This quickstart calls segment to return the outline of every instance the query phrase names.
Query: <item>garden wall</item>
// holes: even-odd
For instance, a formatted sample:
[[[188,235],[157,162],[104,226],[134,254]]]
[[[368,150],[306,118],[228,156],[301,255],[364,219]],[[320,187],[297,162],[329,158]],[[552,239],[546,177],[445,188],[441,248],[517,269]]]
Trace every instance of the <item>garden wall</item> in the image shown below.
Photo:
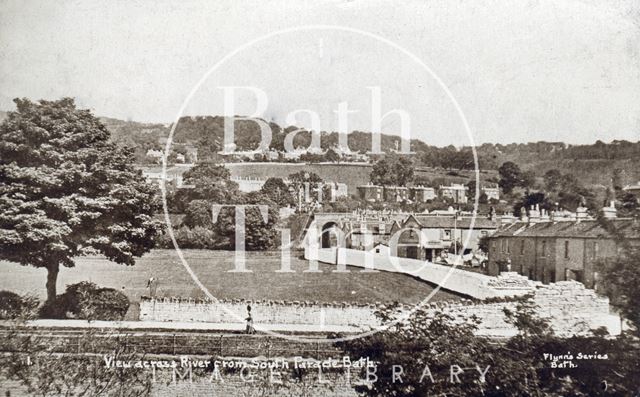
[[[140,303],[140,320],[227,323],[244,323],[248,314],[247,309],[248,304],[252,309],[251,314],[255,324],[281,324],[326,325],[351,326],[358,327],[369,325],[375,326],[378,322],[374,314],[375,305],[361,305],[349,303],[326,303],[291,301],[264,301],[237,300],[213,302],[200,299],[163,298],[157,299],[151,299],[143,297]]]
[[[383,308],[382,304],[361,305],[349,303],[320,304],[315,302],[255,301],[220,301],[216,303],[204,300],[169,298],[154,299],[143,298],[140,304],[140,320],[151,321],[208,322],[219,323],[244,323],[247,313],[247,305],[251,305],[254,324],[283,324],[318,325],[317,331],[324,331],[325,326],[353,327],[353,329],[369,329],[379,326],[380,322],[374,313],[377,308]],[[564,281],[547,285],[537,285],[532,292],[532,300],[537,306],[537,312],[540,317],[548,318],[556,334],[563,335],[584,334],[590,330],[603,326],[608,327],[611,334],[619,333],[615,319],[609,313],[609,300],[596,295],[594,291],[586,288],[580,283],[572,281]],[[506,322],[504,309],[515,310],[516,301],[488,303],[465,301],[461,303],[433,302],[423,307],[431,316],[438,310],[449,314],[463,322],[474,316],[480,319],[478,334],[494,336],[507,336],[515,334],[515,328]],[[406,305],[399,310],[406,311],[414,308]],[[503,280],[507,280],[513,273],[503,275]]]

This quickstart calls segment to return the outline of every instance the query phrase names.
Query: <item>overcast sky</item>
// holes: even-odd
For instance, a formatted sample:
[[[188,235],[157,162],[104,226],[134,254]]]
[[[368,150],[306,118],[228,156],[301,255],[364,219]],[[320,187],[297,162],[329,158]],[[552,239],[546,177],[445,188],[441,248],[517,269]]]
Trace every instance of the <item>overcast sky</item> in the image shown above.
[[[544,140],[583,143],[615,139],[640,140],[640,1],[517,0],[389,1],[203,1],[17,1],[0,1],[0,109],[13,110],[12,97],[47,98],[74,96],[80,106],[92,109],[97,115],[149,122],[171,122],[198,81],[221,59],[250,41],[285,28],[319,24],[355,28],[385,38],[417,57],[432,70],[433,76],[399,48],[359,33],[326,29],[283,33],[246,46],[211,74],[186,106],[186,114],[222,114],[222,86],[258,86],[269,97],[264,117],[285,125],[287,114],[297,109],[311,109],[319,115],[321,130],[338,130],[335,110],[341,101],[357,112],[349,115],[347,129],[370,130],[372,125],[370,86],[380,87],[383,113],[396,107],[409,113],[411,135],[437,145],[464,145],[470,142],[452,98],[457,102],[467,119],[475,142],[523,142]],[[245,91],[238,96],[236,114],[252,113],[257,103],[252,93]],[[399,117],[389,116],[382,121],[383,132],[397,133],[400,129]],[[310,126],[310,118],[301,116],[296,124]],[[450,91],[450,98],[434,76]]]

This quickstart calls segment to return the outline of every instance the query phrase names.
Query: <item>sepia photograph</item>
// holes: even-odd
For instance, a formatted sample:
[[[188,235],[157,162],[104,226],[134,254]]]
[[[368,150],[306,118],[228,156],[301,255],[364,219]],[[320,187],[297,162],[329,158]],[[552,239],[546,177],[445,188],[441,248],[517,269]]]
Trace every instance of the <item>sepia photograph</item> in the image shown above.
[[[429,396],[546,397],[640,396],[640,3],[635,0],[130,0],[0,0],[0,396],[227,397],[425,397]]]

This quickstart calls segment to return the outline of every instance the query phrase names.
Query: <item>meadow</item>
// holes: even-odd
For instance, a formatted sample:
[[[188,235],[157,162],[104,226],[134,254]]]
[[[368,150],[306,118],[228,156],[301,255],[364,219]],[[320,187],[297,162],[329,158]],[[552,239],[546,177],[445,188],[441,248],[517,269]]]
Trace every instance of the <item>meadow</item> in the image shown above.
[[[229,299],[260,299],[298,301],[337,302],[399,302],[411,304],[421,301],[433,290],[433,286],[406,275],[382,272],[372,273],[362,273],[360,268],[348,268],[349,273],[334,273],[332,265],[319,263],[319,273],[304,272],[309,266],[306,260],[291,256],[291,273],[277,273],[281,260],[279,252],[246,252],[246,267],[252,273],[233,273],[234,263],[234,251],[184,250],[184,256],[194,273],[215,297]],[[119,265],[100,257],[87,257],[77,258],[75,268],[61,268],[58,280],[58,293],[62,293],[66,285],[90,280],[100,286],[118,289],[125,293],[133,303],[138,302],[143,295],[148,295],[147,282],[150,277],[158,279],[157,296],[204,297],[204,293],[199,289],[181,263],[175,250],[154,250],[140,258],[134,266]],[[45,286],[46,270],[0,261],[0,290],[8,290],[24,294],[32,294],[43,300],[46,296]],[[456,295],[440,290],[431,300],[435,301],[460,299]]]

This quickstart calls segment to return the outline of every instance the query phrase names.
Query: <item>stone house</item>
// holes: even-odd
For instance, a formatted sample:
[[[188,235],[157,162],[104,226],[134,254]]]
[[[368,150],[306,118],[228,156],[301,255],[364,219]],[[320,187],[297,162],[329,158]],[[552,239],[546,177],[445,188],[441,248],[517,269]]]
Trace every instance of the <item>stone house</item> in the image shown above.
[[[415,202],[422,202],[422,203],[430,201],[436,199],[437,195],[434,188],[430,187],[422,186],[413,186],[409,188],[409,198]]]
[[[495,186],[491,187],[492,186],[483,186],[481,189],[481,193],[485,194],[487,198],[487,200],[492,200],[499,201],[500,197],[500,191],[499,187]]]
[[[373,202],[403,202],[409,199],[409,188],[401,186],[382,186],[369,184],[367,185],[362,185],[357,187],[359,197],[366,201]]]
[[[189,188],[190,186],[184,184],[183,175],[186,172],[191,169],[192,165],[186,164],[178,164],[166,167],[164,174],[162,166],[143,166],[139,168],[147,181],[154,183],[159,183],[163,181],[166,184],[167,188],[173,189],[178,188]]]
[[[441,185],[439,188],[439,193],[442,198],[452,201],[454,203],[465,204],[468,200],[467,193],[468,187],[462,184],[452,184],[448,186]]]
[[[456,242],[461,246],[468,238],[468,245],[459,253],[464,255],[477,251],[480,238],[494,233],[500,225],[500,220],[495,217],[479,215],[474,218],[469,215],[464,216],[423,214],[411,214],[402,222],[398,222],[392,226],[391,235],[396,237],[397,241],[390,241],[390,247],[397,247],[397,256],[416,259],[432,261],[445,251],[453,252],[452,246]]]
[[[622,190],[626,192],[634,195],[639,202],[640,202],[640,181],[633,185],[629,185],[625,186]]]
[[[380,244],[387,245],[391,237],[393,225],[398,222],[391,219],[361,219],[359,220],[345,222],[343,226],[346,238],[346,247],[361,250],[368,250]]]
[[[598,278],[596,265],[600,261],[604,261],[617,257],[620,249],[616,241],[597,220],[584,217],[578,213],[578,218],[557,220],[552,213],[548,220],[535,216],[503,226],[489,239],[489,257],[488,270],[490,275],[497,275],[501,271],[510,270],[526,276],[533,280],[545,283],[573,280],[581,282],[590,288],[594,288]],[[605,207],[606,216],[616,229],[636,243],[640,243],[640,225],[634,219],[615,218],[615,208]]]
[[[379,202],[384,200],[384,191],[383,187],[377,185],[369,184],[365,185],[357,186],[357,190],[360,198],[366,201],[373,202]]]
[[[384,186],[384,197],[386,202],[403,202],[409,199],[409,190],[407,187],[399,186],[388,186],[390,187]]]

